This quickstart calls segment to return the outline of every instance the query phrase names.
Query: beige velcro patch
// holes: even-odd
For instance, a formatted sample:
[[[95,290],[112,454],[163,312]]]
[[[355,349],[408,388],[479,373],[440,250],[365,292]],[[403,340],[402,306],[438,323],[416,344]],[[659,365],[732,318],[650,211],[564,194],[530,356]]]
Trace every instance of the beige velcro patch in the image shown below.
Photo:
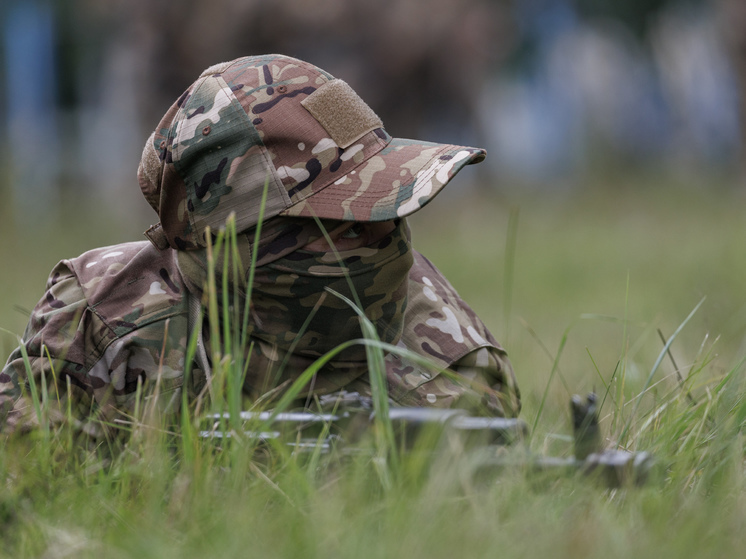
[[[143,149],[140,165],[139,174],[148,181],[150,189],[159,193],[161,179],[162,163],[159,156],[154,147],[154,141],[155,131],[149,137]]]
[[[324,84],[303,100],[302,104],[324,128],[338,146],[344,149],[348,147],[367,133],[378,128],[383,128],[383,123],[373,110],[363,101],[347,83],[339,79],[334,79]]]

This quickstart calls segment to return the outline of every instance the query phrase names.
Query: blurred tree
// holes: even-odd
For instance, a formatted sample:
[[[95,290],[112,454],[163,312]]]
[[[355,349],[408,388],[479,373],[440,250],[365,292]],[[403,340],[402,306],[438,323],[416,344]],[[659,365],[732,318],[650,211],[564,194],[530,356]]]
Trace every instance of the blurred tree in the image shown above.
[[[58,126],[56,115],[57,70],[54,63],[55,21],[55,4],[50,0],[10,0],[3,3],[0,23],[3,58],[2,73],[3,73],[4,105],[0,110],[6,114],[3,139],[8,147],[1,155],[6,161],[14,195],[13,200],[21,214],[32,211],[39,213],[53,208],[55,202],[58,146]]]
[[[719,18],[721,27],[730,56],[733,69],[738,85],[740,108],[740,125],[742,139],[741,152],[741,170],[742,180],[746,185],[746,0],[713,0],[719,12]]]

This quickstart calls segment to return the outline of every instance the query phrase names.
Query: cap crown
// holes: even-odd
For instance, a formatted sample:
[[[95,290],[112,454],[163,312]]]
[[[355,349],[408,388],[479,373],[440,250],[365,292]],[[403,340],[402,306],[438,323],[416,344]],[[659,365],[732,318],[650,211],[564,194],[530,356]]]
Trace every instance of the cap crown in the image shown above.
[[[159,248],[195,249],[206,245],[205,228],[219,229],[233,213],[239,233],[257,225],[266,186],[265,219],[277,216],[314,217],[350,221],[382,221],[408,216],[432,200],[463,166],[484,160],[484,149],[389,137],[378,117],[345,82],[308,63],[281,55],[246,57],[209,67],[169,110],[145,146],[137,178],[144,195],[160,216],[161,227],[155,226],[146,233]]]
[[[152,137],[152,146],[162,164],[158,184],[140,184],[146,197],[159,214],[169,244],[180,250],[205,245],[204,232],[206,227],[219,228],[234,211],[239,232],[255,226],[258,219],[263,191],[267,185],[267,199],[264,211],[265,218],[272,217],[332,183],[384,148],[392,140],[383,130],[381,121],[348,85],[309,63],[281,55],[265,55],[240,59],[208,68],[167,112]]]

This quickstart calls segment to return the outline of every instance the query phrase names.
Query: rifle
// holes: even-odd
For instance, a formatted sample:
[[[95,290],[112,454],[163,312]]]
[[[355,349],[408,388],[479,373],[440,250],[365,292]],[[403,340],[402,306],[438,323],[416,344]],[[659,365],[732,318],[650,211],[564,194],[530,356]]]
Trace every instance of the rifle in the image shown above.
[[[508,454],[499,450],[525,443],[529,434],[528,425],[520,419],[472,416],[466,410],[410,407],[389,407],[388,418],[393,428],[398,448],[404,453],[422,449],[421,443],[427,435],[428,449],[435,451],[434,441],[449,438],[457,441],[462,448],[475,453],[475,474],[514,468],[530,472],[565,474],[578,471],[598,479],[609,488],[646,484],[656,464],[651,453],[602,448],[598,419],[597,398],[592,392],[584,399],[576,395],[571,400],[573,425],[574,455],[566,458],[535,455],[527,452]],[[343,393],[319,397],[321,414],[306,410],[295,412],[241,412],[242,437],[260,442],[277,441],[288,446],[296,453],[351,455],[360,452],[359,443],[377,421],[371,400],[356,393]],[[198,433],[201,438],[218,440],[236,435],[225,428],[229,414],[213,414],[206,417],[210,425]]]

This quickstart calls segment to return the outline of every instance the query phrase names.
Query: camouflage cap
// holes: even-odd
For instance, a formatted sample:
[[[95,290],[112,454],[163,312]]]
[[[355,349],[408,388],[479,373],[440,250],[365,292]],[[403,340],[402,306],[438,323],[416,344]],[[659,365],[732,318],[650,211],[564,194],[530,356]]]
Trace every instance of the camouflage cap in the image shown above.
[[[306,62],[278,54],[242,58],[208,68],[170,108],[146,144],[138,173],[139,184],[146,198],[159,215],[167,244],[181,251],[205,246],[205,227],[220,228],[234,211],[239,232],[256,226],[263,192],[268,187],[264,218],[278,216],[317,217],[350,221],[383,221],[409,215],[430,201],[464,165],[481,161],[486,155],[484,149],[392,138],[384,131],[382,121],[345,82]]]

